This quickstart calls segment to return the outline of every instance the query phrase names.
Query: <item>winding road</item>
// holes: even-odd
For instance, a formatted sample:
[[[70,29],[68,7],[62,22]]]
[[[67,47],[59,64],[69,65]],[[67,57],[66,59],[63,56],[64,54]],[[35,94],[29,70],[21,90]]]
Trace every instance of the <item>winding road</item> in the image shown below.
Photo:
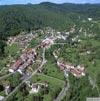
[[[7,99],[11,96],[20,88],[22,84],[33,77],[38,71],[38,70],[42,68],[46,62],[45,59],[45,48],[43,48],[43,52],[42,56],[43,60],[41,64],[32,74],[30,74],[32,75],[22,81],[11,93],[7,96],[5,97],[3,101],[7,101]]]
[[[70,88],[69,79],[67,77],[67,86],[65,83],[65,85],[62,89],[61,91],[57,97],[54,101],[61,101],[64,97],[66,94],[66,93],[69,89]]]

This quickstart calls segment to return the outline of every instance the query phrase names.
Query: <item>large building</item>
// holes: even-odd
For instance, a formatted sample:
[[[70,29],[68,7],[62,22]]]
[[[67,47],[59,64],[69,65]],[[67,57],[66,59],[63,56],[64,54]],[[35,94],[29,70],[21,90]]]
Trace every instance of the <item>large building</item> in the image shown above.
[[[52,37],[48,37],[50,38],[46,38],[46,39],[42,41],[41,46],[42,47],[47,47],[47,48],[51,46],[54,42],[54,38]]]

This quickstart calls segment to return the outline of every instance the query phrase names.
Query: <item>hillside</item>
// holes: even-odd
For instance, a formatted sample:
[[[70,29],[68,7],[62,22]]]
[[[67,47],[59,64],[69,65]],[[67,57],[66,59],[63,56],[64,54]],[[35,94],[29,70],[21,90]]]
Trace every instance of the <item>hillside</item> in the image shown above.
[[[33,29],[37,29],[42,28],[46,26],[49,26],[56,29],[61,30],[69,29],[76,23],[80,23],[80,21],[85,20],[89,17],[91,17],[96,20],[100,20],[100,4],[83,4],[85,5],[79,4],[66,4],[68,3],[60,4],[56,4],[48,2],[45,2],[40,4],[34,5],[30,4],[24,5],[12,5],[6,6],[8,5],[2,6],[0,6],[0,40],[7,40],[5,39],[9,36],[16,35],[22,31],[25,30],[25,31],[29,31]],[[4,41],[0,41],[0,47],[4,47],[5,45]],[[4,53],[3,52],[4,49],[2,49],[1,51],[0,49],[0,53]]]
[[[10,5],[0,6],[0,101],[59,101],[85,101],[89,97],[100,97],[100,38],[100,4],[70,4],[66,3],[62,4],[56,4],[48,2],[42,2],[44,3],[33,5],[34,4],[20,5]]]

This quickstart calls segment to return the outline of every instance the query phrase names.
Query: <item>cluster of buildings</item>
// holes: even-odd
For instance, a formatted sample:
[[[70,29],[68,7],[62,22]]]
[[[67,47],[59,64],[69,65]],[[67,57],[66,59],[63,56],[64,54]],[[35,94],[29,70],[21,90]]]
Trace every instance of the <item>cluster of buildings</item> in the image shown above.
[[[9,70],[9,72],[12,72],[17,71],[22,74],[22,73],[27,67],[33,63],[36,57],[36,53],[34,49],[31,49],[29,50],[20,56],[20,58],[16,61],[15,62],[11,67]],[[50,48],[50,46],[54,44],[54,42],[57,38],[61,38],[65,40],[66,38],[66,36],[65,38],[63,34],[62,36],[60,32],[57,32],[58,35],[54,37],[52,36],[48,37],[41,42],[37,47],[39,47],[44,48],[42,47]],[[19,35],[16,39],[15,42],[19,44],[19,46],[21,46],[24,50],[27,48],[25,48],[29,41],[30,42],[34,37],[34,36],[32,33],[30,34]],[[67,38],[68,37],[69,33],[66,33]]]
[[[26,83],[26,85],[30,88],[29,92],[30,94],[37,93],[43,88],[47,88],[48,86],[48,84],[46,82],[42,83],[32,83],[29,81],[24,82]]]
[[[66,40],[69,36],[70,33],[68,32],[64,32],[60,33],[62,32],[57,32],[56,34],[56,38],[59,39],[61,39]]]
[[[17,43],[20,47],[22,49],[26,49],[32,39],[35,38],[35,34],[34,36],[31,32],[30,34],[20,35],[19,35],[15,41],[15,43]]]
[[[21,74],[23,74],[27,67],[28,67],[34,63],[37,55],[36,50],[32,48],[33,49],[28,49],[27,51],[23,53],[17,61],[15,61],[15,63],[10,67],[9,72],[13,72],[12,73],[16,71],[17,71]],[[54,42],[54,38],[52,37],[48,37],[50,38],[47,38],[40,43],[41,44],[36,47],[44,47],[49,48]],[[31,35],[30,37],[32,38]]]
[[[78,65],[76,66],[70,63],[65,63],[63,60],[59,59],[58,58],[58,57],[54,51],[53,54],[56,60],[57,60],[57,64],[59,68],[60,66],[60,70],[64,71],[64,74],[66,78],[70,72],[73,76],[74,76],[78,78],[83,77],[81,76],[85,76],[85,69],[84,65]],[[57,52],[57,51],[56,50],[56,52]]]
[[[37,93],[41,90],[42,86],[44,88],[48,87],[48,84],[42,83],[35,83],[37,84],[33,83],[31,86],[31,90],[29,91],[30,95],[32,93]]]
[[[41,42],[40,46],[43,47],[50,48],[51,45],[53,45],[55,40],[57,39],[61,39],[66,40],[68,38],[69,34],[69,32],[61,33],[62,32],[57,32],[56,34],[46,38],[46,39]],[[52,33],[53,33],[53,32],[52,31]]]
[[[85,69],[83,65],[74,66],[74,65],[67,63],[65,63],[57,61],[57,65],[61,68],[60,69],[64,71],[65,75],[69,76],[68,75],[69,71],[71,74],[74,74],[72,75],[78,78],[83,77],[81,76],[85,76]]]
[[[20,48],[20,49],[25,50],[29,44],[32,39],[36,37],[37,36],[32,34],[34,33],[26,34],[24,32],[19,35],[15,37],[9,37],[7,43],[7,44],[11,46],[13,43],[17,43]]]
[[[32,48],[32,49],[27,50],[26,52],[22,54],[18,60],[13,64],[9,70],[9,72],[13,72],[18,71],[21,75],[23,73],[26,68],[34,63],[36,58],[37,54],[35,50],[35,49]]]
[[[29,49],[23,53],[17,61],[15,61],[15,63],[11,65],[10,69],[9,67],[9,72],[14,73],[16,71],[17,71],[21,74],[24,74],[27,68],[33,64],[35,62],[37,55],[36,49],[32,48],[30,49]],[[81,65],[75,66],[71,64],[62,62],[61,63],[58,59],[57,64],[67,77],[70,72],[73,76],[74,76],[78,78],[83,77],[81,76],[85,76],[85,70],[84,66]],[[57,36],[53,36],[53,35],[49,37],[48,37],[42,41],[38,46],[37,44],[37,48],[40,47],[38,48],[43,48],[43,47],[47,48],[47,49],[51,47],[51,45],[53,45],[55,40],[57,39],[61,39],[66,40],[69,36],[71,32],[72,34],[75,30],[73,27],[70,32],[63,32],[65,33],[57,32],[55,35]],[[29,34],[21,35],[16,38],[15,37],[9,38],[8,43],[10,44],[14,42],[18,43],[21,48],[25,50],[27,48],[26,45],[28,45],[28,44],[32,39],[36,37],[36,36],[31,33],[32,34]],[[42,87],[42,86],[44,87],[48,87],[48,84],[44,83],[36,83],[30,84],[30,82],[28,83],[27,81],[26,83],[30,89],[29,93],[38,93]],[[5,87],[6,96],[7,95],[8,95],[10,91],[10,87],[9,85]],[[73,38],[72,39],[73,42],[77,40],[78,38],[78,36],[77,36]],[[54,53],[53,53],[57,61],[58,57],[55,53]],[[46,33],[50,33],[51,30],[49,27],[48,30]],[[0,96],[0,99],[4,99],[4,97],[2,96]],[[43,33],[44,33],[41,29],[40,31]],[[52,29],[52,33],[55,33],[54,32]],[[89,54],[90,54],[89,50],[88,53]]]
[[[11,46],[15,41],[16,39],[16,37],[9,37],[7,43],[7,44]]]
[[[50,37],[48,38],[47,38],[41,42],[40,46],[43,47],[50,48],[50,46],[54,44],[54,42],[55,38],[51,37]]]

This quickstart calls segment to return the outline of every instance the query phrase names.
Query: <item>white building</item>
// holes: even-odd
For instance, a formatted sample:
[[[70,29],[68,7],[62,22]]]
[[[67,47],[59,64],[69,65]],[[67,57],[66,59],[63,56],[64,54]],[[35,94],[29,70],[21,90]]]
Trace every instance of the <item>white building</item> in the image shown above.
[[[88,18],[89,21],[92,21],[92,18]]]
[[[0,101],[3,101],[4,97],[5,96],[0,96]]]
[[[32,84],[32,88],[29,93],[38,93],[40,89],[40,87],[41,86]]]

